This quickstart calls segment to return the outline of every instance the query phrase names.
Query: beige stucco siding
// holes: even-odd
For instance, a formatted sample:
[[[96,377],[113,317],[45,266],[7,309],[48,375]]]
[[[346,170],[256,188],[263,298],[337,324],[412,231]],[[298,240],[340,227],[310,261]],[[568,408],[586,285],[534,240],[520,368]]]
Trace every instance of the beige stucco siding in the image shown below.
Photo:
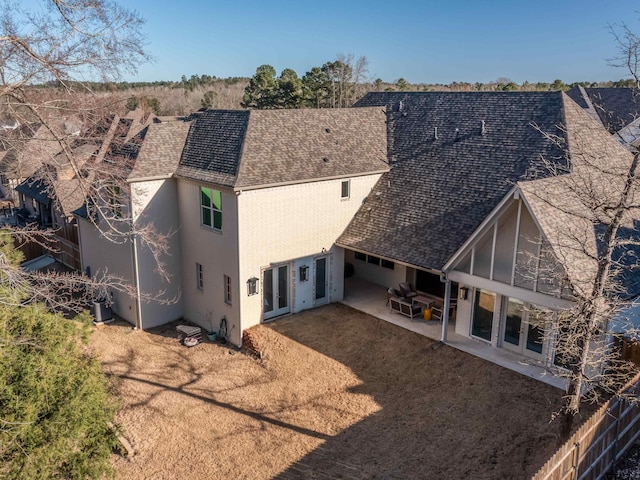
[[[143,241],[136,237],[135,251],[141,297],[140,305],[142,324],[142,328],[146,329],[178,319],[183,315],[183,306],[181,294],[182,274],[180,262],[180,241],[178,233],[178,222],[177,189],[174,179],[132,183],[131,187],[133,214],[133,219],[137,228],[143,230],[148,229],[160,238],[160,242],[166,242],[167,253],[155,252]]]
[[[239,192],[237,197],[239,214],[238,222],[240,259],[239,264],[240,291],[242,296],[242,327],[245,329],[262,322],[263,294],[262,289],[264,268],[286,263],[291,268],[290,289],[292,312],[316,306],[313,295],[314,261],[326,255],[328,267],[328,302],[341,300],[343,293],[344,250],[335,246],[335,241],[344,230],[381,175],[376,175],[350,178],[350,194],[348,199],[341,199],[342,179],[338,179]],[[248,296],[246,282],[251,277],[260,278],[259,295]],[[299,267],[304,265],[310,266],[310,281],[298,282]]]
[[[178,178],[177,189],[180,224],[179,229],[180,249],[182,261],[182,287],[185,318],[209,330],[211,321],[215,330],[219,329],[220,321],[224,316],[227,320],[228,340],[235,345],[241,345],[240,308],[239,303],[241,292],[238,279],[238,264],[237,209],[236,194],[231,190]],[[216,231],[201,225],[200,210],[200,186],[210,187],[222,191],[222,231]],[[232,299],[230,304],[225,302],[224,293],[224,275],[230,276],[232,283]],[[197,286],[196,263],[203,266],[203,287],[200,291]]]
[[[118,277],[127,285],[135,285],[132,262],[132,246],[131,242],[116,243],[105,238],[98,229],[89,220],[78,218],[79,238],[81,245],[81,261],[82,269],[86,272],[88,267],[93,278],[100,278],[106,274]],[[137,311],[135,298],[125,293],[112,289],[113,311],[118,315],[133,325],[137,325]]]

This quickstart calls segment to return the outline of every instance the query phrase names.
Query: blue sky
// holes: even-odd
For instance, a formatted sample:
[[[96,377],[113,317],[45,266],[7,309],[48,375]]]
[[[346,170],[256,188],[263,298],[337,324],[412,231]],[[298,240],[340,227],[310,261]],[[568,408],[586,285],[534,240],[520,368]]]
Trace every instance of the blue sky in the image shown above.
[[[148,50],[156,59],[155,63],[141,66],[137,75],[125,78],[133,81],[179,80],[182,75],[252,76],[259,64],[271,64],[279,72],[285,68],[292,68],[301,76],[313,67],[334,59],[340,53],[368,57],[370,77],[392,82],[403,76],[410,83],[490,82],[500,77],[509,78],[518,83],[543,81],[552,82],[556,77],[566,82],[616,80],[627,76],[625,71],[607,66],[607,59],[615,55],[615,44],[607,29],[608,24],[626,21],[633,30],[640,33],[640,3],[628,0],[602,1],[535,0],[521,1],[485,0],[380,2],[376,0],[326,0],[318,2],[279,0],[188,0],[180,2],[164,0],[122,0],[123,4],[141,14],[147,21],[144,30],[149,43]]]

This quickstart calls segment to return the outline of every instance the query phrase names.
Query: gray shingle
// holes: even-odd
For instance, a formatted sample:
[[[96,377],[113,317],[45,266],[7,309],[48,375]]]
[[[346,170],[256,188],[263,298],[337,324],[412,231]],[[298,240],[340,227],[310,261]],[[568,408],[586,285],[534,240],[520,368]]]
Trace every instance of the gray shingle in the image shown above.
[[[629,124],[640,116],[640,97],[637,90],[630,88],[586,88],[584,89],[595,109],[602,123],[610,133],[614,133]],[[583,108],[587,108],[587,103],[576,86],[566,93]]]
[[[177,171],[178,175],[226,186],[233,186],[236,178],[250,111],[208,110],[197,115],[189,131]]]
[[[513,186],[515,182],[536,171],[542,172],[541,156],[551,159],[564,159],[563,151],[546,140],[533,124],[545,132],[564,136],[558,125],[564,124],[563,97],[560,92],[466,92],[388,93],[369,93],[357,104],[364,106],[387,106],[389,155],[392,170],[383,176],[338,241],[341,245],[421,267],[439,270]],[[486,129],[482,135],[482,120]]]
[[[178,119],[149,125],[134,167],[128,177],[130,181],[143,178],[164,177],[169,177],[175,173],[179,163],[191,122]]]
[[[364,108],[360,109],[324,109],[229,111],[207,111],[197,116],[188,136],[177,175],[236,188],[256,188],[267,185],[304,182],[310,180],[363,174],[389,170],[386,161],[386,133],[384,108]]]

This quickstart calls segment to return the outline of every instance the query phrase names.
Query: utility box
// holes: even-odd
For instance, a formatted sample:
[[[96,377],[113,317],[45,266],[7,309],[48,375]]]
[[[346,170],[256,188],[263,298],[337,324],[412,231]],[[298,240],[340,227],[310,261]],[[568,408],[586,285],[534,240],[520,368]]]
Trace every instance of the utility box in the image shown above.
[[[112,311],[111,307],[107,306],[106,301],[97,301],[92,303],[91,309],[92,315],[93,313],[95,323],[104,323],[112,321]]]

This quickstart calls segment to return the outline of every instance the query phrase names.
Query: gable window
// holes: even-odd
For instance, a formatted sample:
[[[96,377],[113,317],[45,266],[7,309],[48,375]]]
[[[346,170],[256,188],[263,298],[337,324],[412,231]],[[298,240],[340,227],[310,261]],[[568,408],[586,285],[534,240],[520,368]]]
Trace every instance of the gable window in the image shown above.
[[[231,282],[231,278],[229,276],[225,275],[224,276],[224,299],[225,303],[231,304],[232,300]]]
[[[350,195],[350,180],[345,180],[341,182],[341,199],[349,199]]]
[[[197,287],[199,290],[203,290],[204,283],[203,282],[203,268],[202,264],[198,263],[196,263],[196,283]]]
[[[222,230],[221,192],[210,188],[202,187],[200,189],[201,205],[201,225],[217,230]]]

